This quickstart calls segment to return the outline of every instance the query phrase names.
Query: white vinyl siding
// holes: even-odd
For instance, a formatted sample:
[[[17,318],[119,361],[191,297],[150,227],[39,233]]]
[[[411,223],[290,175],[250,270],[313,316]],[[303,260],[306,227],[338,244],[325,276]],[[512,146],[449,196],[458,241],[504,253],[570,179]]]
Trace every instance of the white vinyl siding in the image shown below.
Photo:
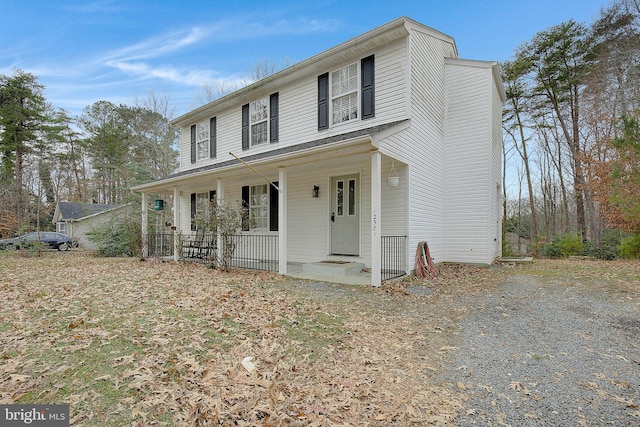
[[[411,127],[389,139],[390,151],[408,164],[408,205],[409,255],[414,251],[420,241],[428,241],[431,254],[438,263],[444,260],[444,220],[443,216],[445,192],[443,177],[445,173],[445,154],[444,147],[445,119],[444,58],[453,54],[453,45],[418,31],[412,31],[409,48],[409,73],[411,93],[410,103]],[[414,256],[409,257],[410,269],[414,268]]]
[[[317,262],[330,255],[330,188],[332,176],[358,175],[358,202],[360,260],[371,265],[371,149],[377,149],[382,155],[380,184],[381,198],[380,228],[382,236],[407,234],[407,262],[410,270],[414,268],[415,252],[418,242],[427,241],[436,262],[490,263],[499,251],[501,160],[501,94],[492,78],[492,63],[459,60],[452,38],[408,21],[409,37],[381,38],[373,45],[345,50],[310,64],[292,76],[285,73],[282,81],[273,80],[247,88],[223,102],[204,107],[192,116],[193,123],[181,123],[181,171],[217,163],[226,163],[223,169],[202,170],[188,183],[181,183],[181,230],[189,230],[189,194],[211,189],[218,178],[224,182],[224,200],[242,200],[241,188],[258,184],[254,172],[235,164],[232,153],[242,156],[241,133],[242,116],[241,107],[257,100],[269,99],[271,93],[279,93],[278,144],[251,142],[250,156],[278,149],[278,161],[262,159],[253,164],[271,180],[278,180],[278,166],[287,170],[286,216],[287,260],[291,262]],[[360,73],[360,61],[372,55],[375,59],[375,117],[360,121],[360,81],[339,93],[348,97],[354,94],[358,103],[337,101],[338,97],[328,99],[336,102],[329,114],[329,129],[318,130],[318,76],[355,66],[356,75]],[[190,163],[190,125],[215,116],[217,120],[217,158]],[[335,151],[330,152],[318,146],[307,154],[288,155],[287,147],[324,139],[335,140]],[[398,126],[357,140],[342,141],[342,134],[403,120]],[[388,186],[387,179],[393,159],[400,181],[397,187]],[[347,112],[346,120],[334,127],[334,110]],[[312,197],[313,186],[320,186],[319,197]],[[349,117],[355,107],[357,117]],[[267,131],[264,142],[269,142]],[[338,155],[344,147],[344,156]]]
[[[399,178],[399,184],[395,187],[391,187],[388,183],[388,178],[392,165],[392,161],[384,155],[381,164],[382,172],[381,181],[382,211],[381,215],[382,221],[381,236],[403,236],[407,235],[407,172],[405,165],[395,161],[394,167]]]
[[[407,78],[408,68],[405,57],[409,54],[406,50],[406,40],[393,42],[394,44],[376,54],[375,73],[376,86],[375,89],[376,111],[376,118],[385,122],[403,119],[409,117],[408,104],[408,82]]]
[[[495,184],[496,191],[494,195],[495,199],[491,201],[494,211],[491,213],[490,220],[492,224],[493,242],[494,254],[489,258],[493,259],[502,256],[502,219],[502,196],[503,192],[502,183],[503,150],[502,139],[502,124],[501,120],[493,120],[492,135],[492,180]],[[492,94],[492,115],[489,120],[493,117],[502,117],[502,111],[503,103],[500,95],[495,85],[491,82],[486,82],[490,87],[489,89]]]
[[[493,155],[493,125],[490,119],[493,110],[491,88],[491,69],[481,63],[458,61],[449,61],[446,67],[447,77],[448,103],[447,107],[448,121],[446,145],[446,200],[444,213],[446,238],[445,247],[445,258],[451,262],[491,263],[493,254],[495,218],[491,219],[495,212],[496,184],[494,180]]]
[[[359,174],[359,193],[355,203],[361,205],[357,211],[360,219],[360,256],[369,266],[370,250],[370,239],[362,230],[368,230],[368,219],[370,191],[368,162],[368,156],[361,156],[353,158],[349,165],[340,165],[344,162],[328,161],[319,163],[318,168],[310,169],[303,167],[297,167],[289,170],[289,196],[288,231],[289,239],[288,256],[293,262],[314,262],[326,258],[330,253],[330,219],[331,177],[354,174]],[[320,185],[319,198],[312,198],[310,190],[314,185]],[[345,182],[346,189],[349,183]],[[311,246],[308,242],[314,242]]]
[[[260,144],[251,148],[251,155],[274,149],[280,150],[288,146],[328,137],[350,131],[403,119],[408,117],[407,102],[407,67],[404,63],[406,42],[400,38],[389,45],[380,47],[379,51],[358,54],[358,68],[361,59],[375,52],[375,117],[367,120],[351,120],[321,133],[317,129],[317,80],[318,72],[289,83],[285,86],[277,88],[279,95],[279,135],[278,144]],[[181,170],[187,170],[215,163],[225,162],[233,159],[229,152],[237,154],[242,151],[239,139],[241,118],[241,100],[238,105],[205,113],[209,117],[217,116],[217,158],[199,161],[196,165],[190,163],[190,130],[188,126],[181,127]],[[330,72],[353,63],[352,61],[324,70]]]

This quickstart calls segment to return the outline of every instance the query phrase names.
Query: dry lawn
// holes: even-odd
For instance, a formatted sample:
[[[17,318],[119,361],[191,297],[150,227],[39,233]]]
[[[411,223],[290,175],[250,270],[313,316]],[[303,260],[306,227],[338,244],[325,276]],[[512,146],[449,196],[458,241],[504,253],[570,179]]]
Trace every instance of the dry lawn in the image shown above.
[[[197,264],[146,262],[130,259],[98,259],[78,252],[49,252],[43,255],[0,254],[0,403],[69,403],[72,426],[220,425],[257,426],[397,425],[442,425],[451,422],[463,407],[462,399],[436,380],[439,369],[447,363],[455,352],[460,320],[467,314],[467,308],[455,302],[461,295],[487,291],[499,285],[514,269],[441,266],[438,279],[422,282],[398,281],[378,289],[307,282],[267,273],[240,271],[224,273]],[[640,279],[636,262],[630,275],[609,277],[604,263],[591,263],[569,274],[597,274],[583,269],[595,264],[602,280],[627,281],[631,290],[634,279]],[[547,262],[515,269],[521,274],[567,274],[567,265]]]

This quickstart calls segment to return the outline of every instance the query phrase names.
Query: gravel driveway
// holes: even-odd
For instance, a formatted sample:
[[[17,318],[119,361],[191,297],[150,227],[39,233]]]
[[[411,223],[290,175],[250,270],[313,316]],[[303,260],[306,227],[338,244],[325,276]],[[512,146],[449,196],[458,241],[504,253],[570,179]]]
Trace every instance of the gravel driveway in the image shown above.
[[[456,426],[482,425],[535,426],[640,426],[640,303],[636,295],[605,283],[516,274],[494,291],[465,297],[461,303],[468,306],[472,314],[462,322],[457,352],[449,369],[444,372],[442,380],[465,398],[466,408],[455,422]]]

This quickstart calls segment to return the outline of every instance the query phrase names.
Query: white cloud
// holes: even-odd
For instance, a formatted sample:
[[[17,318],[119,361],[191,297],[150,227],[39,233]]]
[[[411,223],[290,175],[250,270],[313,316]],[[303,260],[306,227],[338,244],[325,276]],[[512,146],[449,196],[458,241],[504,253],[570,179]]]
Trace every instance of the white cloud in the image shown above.
[[[153,78],[163,79],[191,86],[197,86],[220,78],[220,72],[191,68],[187,71],[165,64],[155,65],[153,62],[163,59],[173,62],[180,52],[202,45],[223,43],[232,40],[261,38],[265,36],[281,34],[299,34],[330,31],[339,24],[334,20],[310,20],[304,19],[292,20],[280,20],[267,24],[239,17],[233,19],[223,20],[207,26],[197,26],[181,31],[171,31],[107,53],[100,60],[102,64],[125,73],[146,79]]]
[[[180,32],[173,32],[162,35],[116,50],[109,52],[103,56],[105,63],[116,61],[125,61],[158,57],[187,47],[195,44],[207,38],[210,34],[210,32],[200,27],[196,27],[189,30]]]
[[[184,71],[173,67],[165,66],[153,67],[146,63],[142,62],[111,61],[106,64],[128,74],[132,74],[144,79],[157,78],[174,82],[190,86],[201,86],[204,82],[214,80],[220,76],[217,73],[206,70],[191,69]]]
[[[295,35],[333,31],[338,24],[332,20],[284,19],[280,20],[258,15],[235,17],[182,28],[176,28],[144,38],[140,38],[118,48],[104,51],[77,49],[49,55],[40,55],[27,62],[17,60],[22,52],[32,52],[22,43],[21,48],[0,46],[0,57],[9,59],[0,70],[4,74],[12,74],[11,63],[19,63],[23,69],[40,77],[46,88],[47,95],[56,106],[63,106],[77,115],[81,108],[101,99],[120,102],[149,89],[166,90],[186,104],[185,99],[206,85],[211,87],[232,88],[245,86],[251,78],[236,70],[216,68],[233,62],[240,63],[247,55],[246,51],[228,51],[234,41],[242,40],[244,45],[250,46],[252,40],[278,35]],[[119,2],[98,0],[86,5],[80,12],[117,12]],[[209,52],[216,52],[216,58],[210,58]],[[92,57],[82,56],[88,52]]]

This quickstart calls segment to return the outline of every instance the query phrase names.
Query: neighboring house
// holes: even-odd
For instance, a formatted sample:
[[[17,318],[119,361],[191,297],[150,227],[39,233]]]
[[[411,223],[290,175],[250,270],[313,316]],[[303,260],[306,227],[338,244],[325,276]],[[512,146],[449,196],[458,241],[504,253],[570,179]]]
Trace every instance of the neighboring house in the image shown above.
[[[275,248],[275,255],[265,255],[266,261],[275,261],[275,270],[285,275],[291,263],[314,263],[327,260],[358,261],[371,271],[371,283],[378,286],[391,268],[407,274],[414,269],[417,244],[427,240],[433,261],[489,264],[501,255],[501,111],[505,97],[497,62],[459,59],[454,39],[404,16],[174,119],[173,123],[180,127],[180,172],[132,189],[143,194],[142,216],[146,218],[150,195],[163,194],[173,198],[173,221],[177,233],[187,234],[195,229],[194,218],[204,211],[210,198],[242,203],[255,226],[243,235],[271,237],[266,246]],[[256,247],[253,257],[263,257],[265,242],[246,238],[240,245]]]
[[[114,205],[91,203],[57,202],[53,218],[53,223],[56,224],[56,231],[67,235],[78,241],[79,245],[88,249],[96,249],[96,245],[88,239],[86,233],[90,231],[97,226],[112,219],[125,205]]]

